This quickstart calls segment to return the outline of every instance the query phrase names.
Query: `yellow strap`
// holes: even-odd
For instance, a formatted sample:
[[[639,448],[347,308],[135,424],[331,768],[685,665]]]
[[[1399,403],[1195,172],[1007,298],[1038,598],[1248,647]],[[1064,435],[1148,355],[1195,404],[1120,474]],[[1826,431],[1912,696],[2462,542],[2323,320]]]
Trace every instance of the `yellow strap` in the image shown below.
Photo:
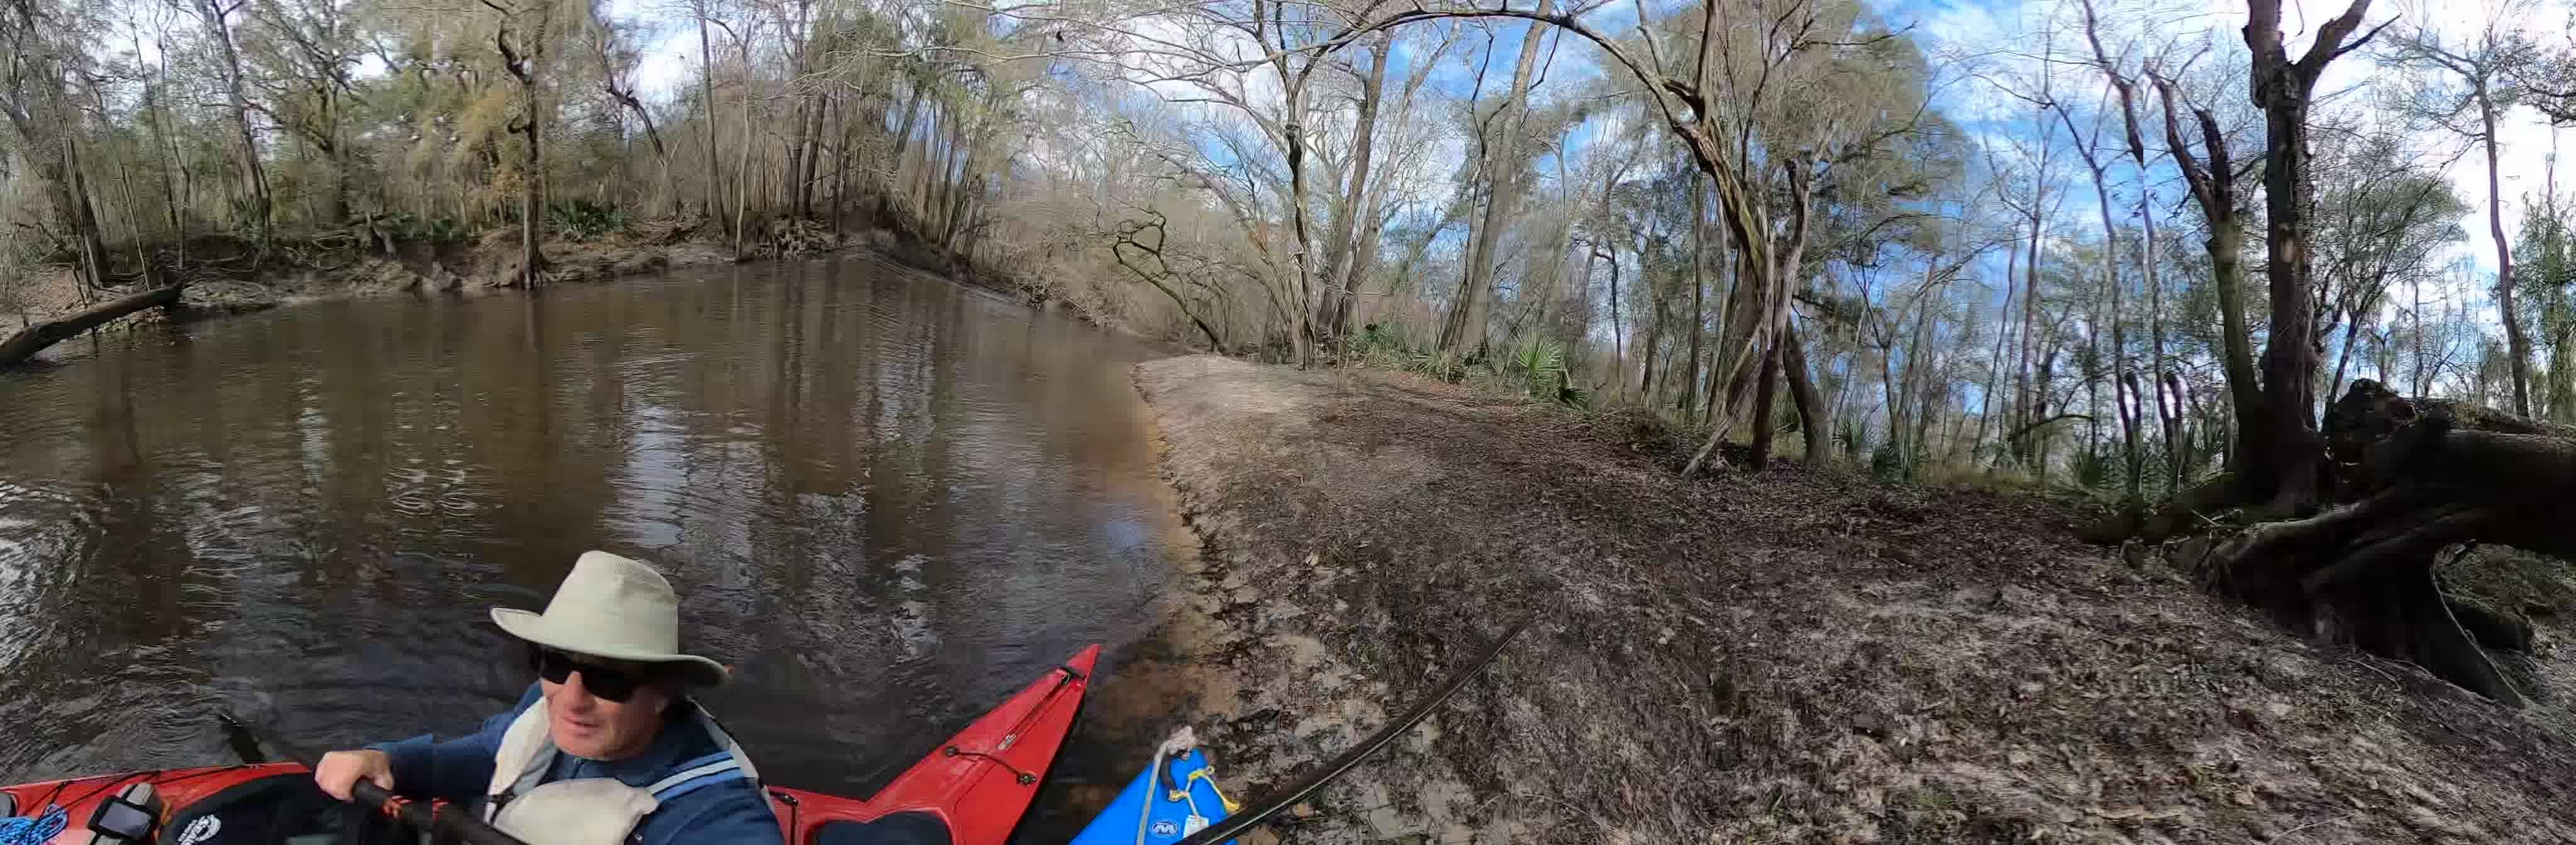
[[[1240,806],[1223,792],[1214,778],[1209,775],[1209,770],[1205,767],[1192,771],[1183,784],[1183,790],[1188,789],[1190,782],[1205,781],[1220,800],[1228,814],[1239,812]],[[1175,794],[1175,798],[1181,797]]]

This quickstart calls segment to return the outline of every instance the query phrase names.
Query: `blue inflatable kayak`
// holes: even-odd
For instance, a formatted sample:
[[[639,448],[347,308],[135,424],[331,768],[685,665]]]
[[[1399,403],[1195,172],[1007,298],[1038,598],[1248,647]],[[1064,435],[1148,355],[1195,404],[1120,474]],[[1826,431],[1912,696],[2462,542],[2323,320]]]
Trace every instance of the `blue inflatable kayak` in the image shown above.
[[[1186,726],[1164,743],[1147,769],[1130,782],[1100,814],[1072,839],[1070,845],[1170,845],[1239,809],[1216,785],[1214,772],[1205,754],[1196,747],[1190,731]]]

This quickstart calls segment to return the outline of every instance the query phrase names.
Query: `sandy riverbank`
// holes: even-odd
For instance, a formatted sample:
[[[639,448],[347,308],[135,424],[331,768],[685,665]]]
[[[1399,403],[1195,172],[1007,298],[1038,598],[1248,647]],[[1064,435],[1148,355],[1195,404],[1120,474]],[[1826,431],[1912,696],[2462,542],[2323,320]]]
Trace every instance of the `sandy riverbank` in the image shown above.
[[[1140,365],[1136,378],[1165,438],[1164,468],[1206,553],[1202,571],[1177,576],[1186,596],[1170,625],[1179,652],[1130,671],[1201,692],[1183,713],[1213,743],[1228,780],[1251,796],[1355,741],[1524,612],[1542,621],[1429,723],[1279,825],[1286,842],[1386,842],[2517,841],[2576,841],[2576,736],[2563,689],[2524,711],[2503,710],[2404,666],[2306,642],[2250,613],[2214,602],[2161,562],[2133,566],[2070,535],[2074,515],[2049,502],[1787,469],[1684,483],[1656,460],[1670,452],[1645,429],[1477,396],[1395,373],[1290,370],[1198,355]],[[2565,628],[2542,626],[2543,660],[2558,664]]]

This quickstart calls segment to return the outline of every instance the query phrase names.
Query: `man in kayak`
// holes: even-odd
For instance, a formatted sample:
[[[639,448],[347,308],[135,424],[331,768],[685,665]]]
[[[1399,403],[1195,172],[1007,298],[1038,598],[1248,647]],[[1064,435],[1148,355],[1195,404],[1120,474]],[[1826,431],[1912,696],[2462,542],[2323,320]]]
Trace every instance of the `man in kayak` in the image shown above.
[[[360,778],[413,798],[479,803],[484,819],[522,840],[549,845],[652,845],[778,843],[783,838],[750,760],[723,730],[680,691],[684,685],[714,686],[724,678],[724,666],[710,659],[678,652],[677,597],[668,582],[645,563],[596,550],[582,555],[542,613],[492,608],[494,622],[526,645],[537,680],[511,711],[489,718],[476,733],[441,742],[428,735],[324,756],[314,770],[321,790],[345,801]]]

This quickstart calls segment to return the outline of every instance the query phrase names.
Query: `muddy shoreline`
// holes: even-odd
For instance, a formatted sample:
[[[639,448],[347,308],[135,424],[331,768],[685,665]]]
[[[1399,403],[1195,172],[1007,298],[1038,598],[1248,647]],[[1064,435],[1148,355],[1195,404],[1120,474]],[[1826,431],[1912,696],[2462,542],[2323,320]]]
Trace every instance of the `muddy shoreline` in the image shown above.
[[[2162,561],[2131,562],[2072,536],[2077,514],[2045,501],[1788,469],[1683,483],[1657,460],[1662,444],[1613,416],[1586,419],[1387,372],[1294,370],[1197,355],[1141,364],[1135,376],[1164,440],[1163,470],[1205,552],[1198,572],[1176,574],[1169,654],[1131,670],[1195,692],[1180,713],[1214,749],[1227,784],[1253,798],[1364,736],[1523,613],[1539,623],[1426,724],[1274,827],[1290,842],[2568,841],[2576,840],[2576,725],[2563,690],[2524,710],[2501,709],[2404,665],[2310,643],[2252,614],[2213,601]],[[2567,629],[2542,628],[2544,673],[2565,677]]]

